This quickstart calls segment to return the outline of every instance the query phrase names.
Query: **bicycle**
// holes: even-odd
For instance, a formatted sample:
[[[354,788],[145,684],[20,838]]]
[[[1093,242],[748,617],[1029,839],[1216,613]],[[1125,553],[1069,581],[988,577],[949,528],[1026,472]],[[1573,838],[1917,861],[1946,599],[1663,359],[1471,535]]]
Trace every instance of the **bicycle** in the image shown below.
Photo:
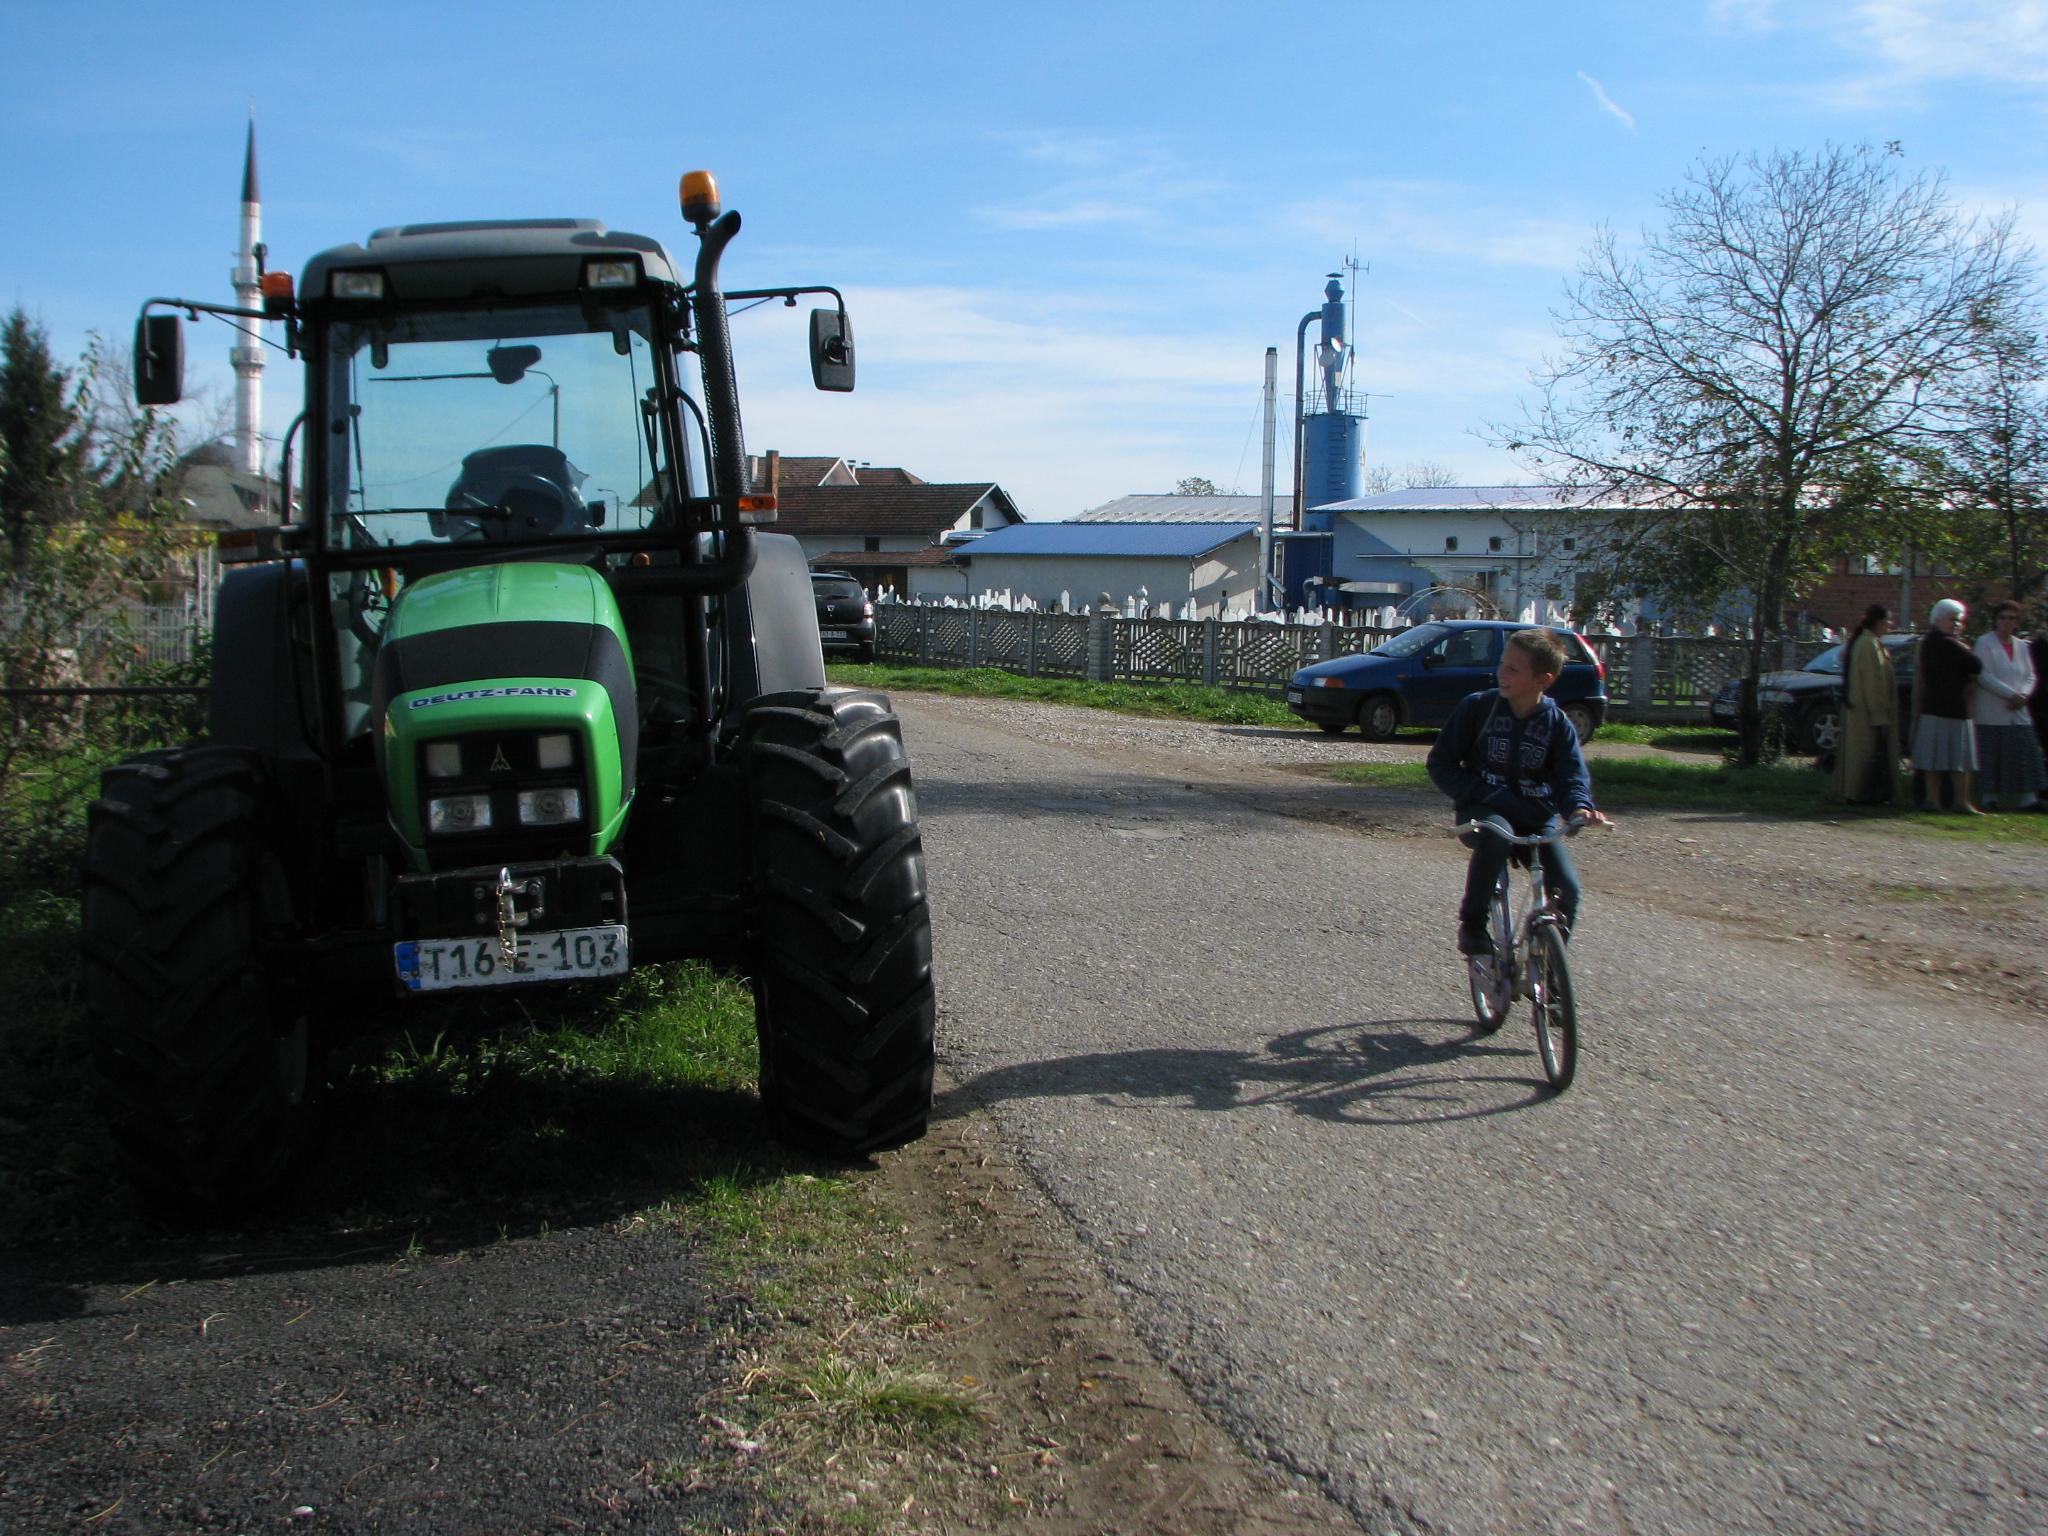
[[[1491,1035],[1503,1026],[1518,996],[1530,999],[1539,1053],[1549,1086],[1559,1093],[1569,1087],[1575,1075],[1578,1055],[1576,1013],[1562,919],[1536,866],[1534,849],[1571,835],[1577,828],[1516,836],[1492,821],[1472,820],[1454,826],[1453,835],[1474,832],[1505,838],[1515,847],[1495,889],[1490,918],[1493,953],[1468,957],[1468,983],[1480,1034]],[[1528,870],[1530,892],[1519,922],[1513,917],[1511,873],[1516,866]]]

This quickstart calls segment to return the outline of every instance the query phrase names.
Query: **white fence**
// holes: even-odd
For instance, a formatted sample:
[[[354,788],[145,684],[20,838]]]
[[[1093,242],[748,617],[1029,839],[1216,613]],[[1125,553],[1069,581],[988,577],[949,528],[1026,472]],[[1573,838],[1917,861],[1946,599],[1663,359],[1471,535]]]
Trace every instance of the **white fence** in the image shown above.
[[[1314,662],[1370,650],[1395,631],[1318,622],[1130,618],[1111,612],[1071,614],[989,608],[878,603],[876,607],[877,658],[938,667],[992,667],[1029,676],[1067,676],[1102,681],[1187,682],[1272,694],[1280,692],[1297,669]],[[1748,641],[1737,638],[1586,635],[1606,667],[1610,719],[1651,723],[1703,722],[1715,693],[1746,669]],[[1766,668],[1797,668],[1824,648],[1826,641],[1774,641]]]

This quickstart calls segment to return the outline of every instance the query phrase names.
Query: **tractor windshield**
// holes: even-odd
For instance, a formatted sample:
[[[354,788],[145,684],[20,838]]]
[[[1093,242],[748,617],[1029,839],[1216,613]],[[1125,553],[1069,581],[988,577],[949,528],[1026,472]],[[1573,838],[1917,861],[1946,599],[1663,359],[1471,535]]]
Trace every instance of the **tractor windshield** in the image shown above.
[[[648,527],[673,479],[661,414],[642,411],[657,382],[651,317],[645,306],[605,307],[566,304],[470,311],[389,314],[332,326],[327,335],[328,547],[425,546],[553,539],[575,540]]]

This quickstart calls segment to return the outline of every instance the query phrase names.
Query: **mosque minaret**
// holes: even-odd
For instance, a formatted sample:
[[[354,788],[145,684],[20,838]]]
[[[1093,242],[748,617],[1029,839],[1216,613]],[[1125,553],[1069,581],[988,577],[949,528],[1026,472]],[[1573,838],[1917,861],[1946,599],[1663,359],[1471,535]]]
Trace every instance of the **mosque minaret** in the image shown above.
[[[229,354],[236,376],[234,446],[236,468],[249,475],[263,474],[262,418],[261,414],[263,355],[259,321],[244,322],[251,333],[241,335]],[[241,200],[240,245],[232,279],[238,308],[261,311],[261,218],[253,118],[248,130]]]

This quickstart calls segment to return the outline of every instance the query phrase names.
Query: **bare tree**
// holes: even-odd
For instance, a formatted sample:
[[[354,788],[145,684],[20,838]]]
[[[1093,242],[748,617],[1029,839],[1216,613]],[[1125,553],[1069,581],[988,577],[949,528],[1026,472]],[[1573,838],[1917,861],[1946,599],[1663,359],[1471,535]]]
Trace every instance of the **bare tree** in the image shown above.
[[[2048,554],[2048,393],[2048,348],[2033,327],[2023,321],[2006,327],[1972,383],[1961,427],[1946,444],[1934,478],[1954,528],[1949,545],[1949,567],[2005,588],[2007,595],[2024,600],[2042,590]]]
[[[1970,378],[1992,351],[2000,316],[2023,309],[2031,295],[2032,257],[2012,238],[2010,218],[1964,220],[1935,172],[1908,177],[1880,150],[1836,147],[1702,162],[1662,201],[1667,225],[1627,251],[1611,230],[1600,230],[1557,318],[1566,350],[1536,375],[1540,396],[1520,428],[1497,432],[1555,482],[1597,491],[1631,509],[1604,529],[1601,577],[1621,590],[1647,590],[1696,613],[1739,601],[1751,611],[1751,643],[1743,715],[1743,760],[1754,761],[1761,735],[1754,692],[1765,648],[1797,592],[1822,576],[1829,555],[1855,551],[1901,466],[1926,453],[1962,417]]]
[[[1431,461],[1412,461],[1397,470],[1385,465],[1368,466],[1364,476],[1364,494],[1375,495],[1402,488],[1446,488],[1464,483],[1461,477],[1451,469]]]

